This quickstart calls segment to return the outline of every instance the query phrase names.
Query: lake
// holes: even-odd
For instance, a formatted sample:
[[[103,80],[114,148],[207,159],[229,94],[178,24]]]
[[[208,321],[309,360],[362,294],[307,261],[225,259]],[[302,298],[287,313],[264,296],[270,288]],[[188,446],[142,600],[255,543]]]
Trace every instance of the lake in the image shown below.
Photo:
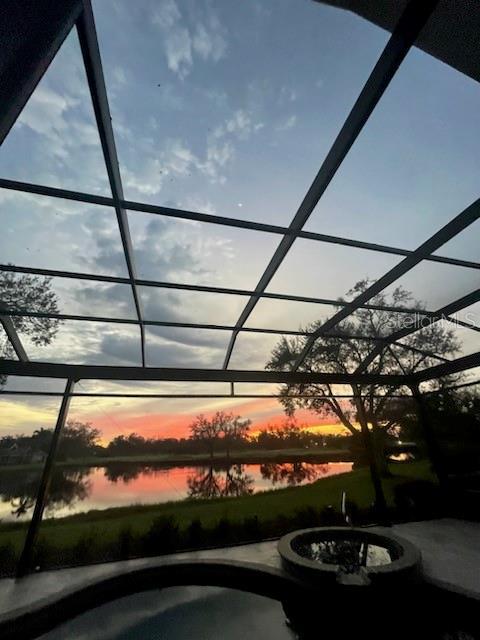
[[[53,473],[49,498],[44,517],[59,518],[96,509],[128,506],[134,504],[151,504],[190,499],[211,499],[221,497],[238,497],[263,491],[307,484],[322,478],[351,471],[353,462],[307,463],[303,462],[285,463],[266,462],[262,464],[235,464],[228,466],[174,466],[168,467],[151,464],[127,462],[95,467],[56,467]],[[35,497],[40,477],[40,471],[10,471],[4,468],[0,474],[0,521],[22,521],[30,518],[33,510]]]

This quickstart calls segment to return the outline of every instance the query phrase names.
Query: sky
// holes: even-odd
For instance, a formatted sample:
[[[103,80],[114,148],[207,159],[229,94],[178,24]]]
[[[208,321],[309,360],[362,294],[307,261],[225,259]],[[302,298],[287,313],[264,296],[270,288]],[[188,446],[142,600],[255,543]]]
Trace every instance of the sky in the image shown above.
[[[307,0],[242,0],[96,0],[93,4],[124,190],[126,199],[274,224],[288,225],[388,39],[388,33],[350,13]],[[475,82],[421,51],[412,49],[307,223],[307,230],[413,249],[477,198],[480,152],[474,132],[480,129],[480,90]],[[105,195],[111,195],[75,30],[69,35],[0,150],[0,177]],[[1,261],[19,265],[123,276],[127,274],[114,210],[104,207],[0,190]],[[280,236],[130,211],[128,216],[138,274],[143,279],[253,289],[278,245]],[[337,299],[361,278],[375,279],[399,262],[398,256],[297,239],[266,291]],[[26,341],[28,355],[35,360],[118,365],[140,365],[140,343],[136,326],[70,321],[63,323],[54,344],[40,348]],[[146,319],[234,325],[247,300],[243,297],[140,287]],[[230,335],[227,331],[147,328],[147,362],[149,366],[221,367]],[[62,312],[122,318],[136,317],[129,286],[56,278],[52,282]],[[479,287],[478,270],[422,262],[400,282],[432,310]],[[262,299],[245,325],[290,330],[333,314],[333,307]],[[280,335],[242,333],[237,340],[230,366],[239,369],[262,369]],[[167,407],[137,402],[106,409],[120,429],[150,416],[182,414],[185,406],[178,401]],[[444,255],[478,261],[478,222],[438,251]],[[28,407],[11,397],[3,422],[20,429]],[[477,350],[473,332],[459,330],[465,353]],[[249,415],[264,421],[263,409],[244,406]],[[269,401],[268,420],[282,413],[277,404]],[[90,414],[100,423],[105,408],[90,406]],[[188,413],[209,408],[197,402]]]

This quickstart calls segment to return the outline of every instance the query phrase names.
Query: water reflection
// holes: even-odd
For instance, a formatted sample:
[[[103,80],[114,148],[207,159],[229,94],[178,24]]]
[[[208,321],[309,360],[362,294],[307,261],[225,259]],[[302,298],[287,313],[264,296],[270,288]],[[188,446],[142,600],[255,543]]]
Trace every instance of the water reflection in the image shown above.
[[[321,476],[328,474],[330,467],[329,463],[323,464],[312,464],[301,462],[296,462],[292,463],[265,463],[259,466],[263,478],[270,480],[273,486],[280,484],[291,486],[295,486],[308,482],[312,482]]]
[[[140,463],[130,463],[114,463],[104,468],[104,475],[110,482],[115,483],[121,482],[127,484],[137,479],[141,474],[148,475],[154,474],[158,471],[151,466]]]
[[[19,518],[27,514],[28,511],[33,508],[35,504],[35,500],[27,496],[17,498],[11,498],[11,504],[12,508],[11,515]]]
[[[232,464],[228,466],[184,466],[168,467],[152,464],[123,462],[101,467],[56,467],[53,472],[45,513],[46,517],[61,517],[94,509],[102,509],[139,504],[152,504],[189,498],[202,499],[246,496],[260,491],[291,487],[312,482],[322,477],[350,471],[353,463],[338,462],[325,464],[295,463]],[[13,521],[31,518],[41,475],[40,469],[27,471],[3,469],[0,473],[0,521]]]
[[[303,557],[325,564],[331,564],[340,566],[349,573],[355,572],[361,567],[377,566],[382,565],[389,564],[393,561],[390,551],[386,547],[365,542],[361,540],[343,539],[327,539],[319,541],[299,542],[295,545],[295,551]]]
[[[90,479],[93,470],[91,468],[73,469],[64,470],[58,468],[53,470],[45,512],[47,516],[52,514],[66,507],[73,507],[75,503],[85,501],[92,492],[92,483]],[[4,519],[20,519],[30,514],[34,506],[41,476],[41,471],[22,472],[18,471],[10,472],[6,471],[0,474],[0,496],[2,503],[10,503],[10,518]],[[1,516],[3,519],[7,514],[2,511]]]
[[[244,469],[245,465],[238,464],[223,468],[215,468],[211,466],[207,468],[202,468],[197,472],[187,478],[188,490],[188,496],[191,498],[201,498],[205,499],[223,497],[238,497],[254,493],[254,478],[246,473]]]

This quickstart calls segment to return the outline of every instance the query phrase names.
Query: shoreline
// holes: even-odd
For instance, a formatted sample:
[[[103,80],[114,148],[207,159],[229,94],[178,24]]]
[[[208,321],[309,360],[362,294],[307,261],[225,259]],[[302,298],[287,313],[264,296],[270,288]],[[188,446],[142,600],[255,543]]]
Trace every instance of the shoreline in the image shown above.
[[[209,454],[165,454],[149,455],[81,458],[59,461],[55,462],[55,467],[104,467],[116,464],[149,464],[168,467],[183,466],[250,464],[259,464],[271,462],[284,463],[306,462],[311,463],[356,462],[358,457],[349,450],[335,449],[328,449],[320,451],[305,449],[275,449],[277,450],[232,451],[228,457],[226,452],[216,452],[212,458]],[[43,470],[43,463],[35,463],[31,464],[5,465],[0,472]]]

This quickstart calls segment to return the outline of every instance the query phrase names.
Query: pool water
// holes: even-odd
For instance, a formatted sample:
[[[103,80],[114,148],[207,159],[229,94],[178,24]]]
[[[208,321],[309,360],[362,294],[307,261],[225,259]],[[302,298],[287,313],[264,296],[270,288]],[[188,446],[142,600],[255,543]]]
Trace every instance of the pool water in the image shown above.
[[[374,616],[373,611],[363,620],[352,615],[351,605],[342,600],[337,609],[333,600],[325,600],[325,594],[319,594],[318,609],[315,613],[314,630],[306,635],[297,635],[288,624],[281,604],[269,598],[224,588],[199,586],[184,586],[144,592],[117,600],[89,611],[41,636],[38,640],[297,640],[319,640],[323,638],[348,639],[356,637],[386,640],[390,638],[420,640],[479,640],[479,636],[460,630],[463,625],[450,621],[442,621],[441,610],[436,617],[431,617],[431,611],[423,620],[427,627],[418,628],[419,619],[415,623],[415,617],[397,619],[395,627],[384,628],[382,621]],[[346,605],[350,612],[350,618],[345,619],[343,615]],[[354,628],[345,626],[349,619],[354,624]]]
[[[281,604],[268,598],[225,588],[188,586],[184,587],[172,587],[157,591],[150,591],[123,598],[85,613],[42,636],[42,640],[157,640],[162,639],[189,640],[293,640],[297,636],[288,628]]]

